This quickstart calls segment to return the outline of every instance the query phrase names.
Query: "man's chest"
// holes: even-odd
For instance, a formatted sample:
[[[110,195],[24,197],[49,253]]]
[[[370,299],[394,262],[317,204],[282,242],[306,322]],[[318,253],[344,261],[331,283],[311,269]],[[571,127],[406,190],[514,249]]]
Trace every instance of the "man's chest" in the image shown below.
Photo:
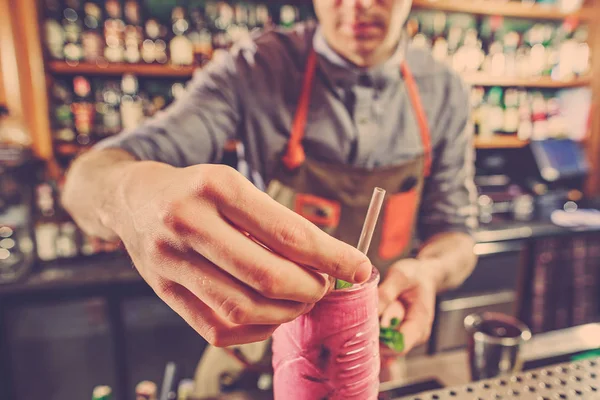
[[[354,86],[348,89],[336,88],[322,84],[316,84],[312,91],[306,118],[303,145],[308,156],[319,160],[365,167],[374,167],[400,164],[421,154],[423,150],[419,129],[411,103],[403,86],[381,89],[363,86]],[[247,108],[241,135],[246,138],[246,143],[263,143],[262,154],[270,159],[276,158],[286,146],[296,114],[299,94],[297,90],[287,90],[276,94],[272,94],[267,97],[254,96],[255,105]],[[266,108],[260,104],[270,104]]]

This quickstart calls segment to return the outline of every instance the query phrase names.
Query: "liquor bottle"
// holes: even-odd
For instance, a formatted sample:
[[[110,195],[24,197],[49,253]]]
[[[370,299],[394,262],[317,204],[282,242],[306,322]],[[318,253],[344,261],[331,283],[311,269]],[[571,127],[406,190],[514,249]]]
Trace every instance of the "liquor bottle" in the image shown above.
[[[502,107],[502,97],[503,93],[502,88],[498,87],[494,87],[489,90],[487,98],[487,104],[488,106],[486,119],[489,127],[489,130],[493,133],[501,131],[504,123],[504,111]]]
[[[150,381],[141,381],[136,385],[135,392],[136,397],[135,400],[156,400],[157,396],[157,386],[154,382]]]
[[[507,88],[504,93],[504,118],[502,132],[515,134],[518,132],[519,124],[519,91],[513,88]]]
[[[258,4],[256,7],[256,27],[261,28],[266,28],[272,25],[272,18],[269,11],[268,7],[264,4]]]
[[[102,8],[94,1],[87,1],[84,5],[84,22],[85,30],[82,35],[83,51],[83,57],[88,62],[97,62],[103,60],[104,48],[104,38],[102,34],[103,25]]]
[[[59,60],[64,58],[65,34],[63,26],[60,22],[62,18],[61,8],[59,0],[46,0],[44,4],[46,9],[46,18],[44,22],[44,33],[43,37],[47,51],[51,58]]]
[[[42,183],[36,187],[36,202],[37,220],[35,224],[35,234],[37,254],[39,259],[43,261],[52,261],[57,259],[56,242],[59,233],[59,229],[54,219],[56,213],[55,208],[54,191],[51,185],[47,183]]]
[[[531,138],[533,130],[531,108],[531,102],[527,91],[523,90],[519,92],[519,125],[517,135],[519,139],[524,140],[528,140]]]
[[[213,46],[217,49],[228,49],[232,42],[232,39],[229,33],[229,29],[233,23],[234,15],[233,8],[228,3],[220,2],[217,6],[218,13],[217,17],[214,21],[215,31],[213,35]]]
[[[96,127],[93,132],[100,138],[116,134],[121,131],[121,124],[120,105],[121,93],[118,81],[111,80],[98,81],[95,85],[96,91],[95,95],[97,115],[96,122]]]
[[[93,390],[92,396],[92,400],[111,400],[112,398],[112,388],[109,386],[103,385],[101,386],[96,386]]]
[[[548,127],[548,137],[559,138],[565,136],[567,129],[565,120],[561,113],[559,100],[555,97],[552,97],[547,100]]]
[[[167,52],[166,54],[167,46],[165,40],[167,30],[156,18],[149,18],[145,24],[145,31],[147,39],[145,39],[142,45],[142,59],[147,63],[157,62],[163,64],[168,61]]]
[[[82,76],[76,76],[73,80],[73,89],[75,97],[71,107],[74,116],[75,126],[77,134],[77,142],[81,145],[88,145],[90,142],[90,136],[92,132],[95,110],[95,106],[92,100],[92,93],[90,81],[86,78]]]
[[[296,23],[298,15],[298,11],[296,7],[291,5],[283,5],[280,9],[279,21],[279,25],[285,28],[290,28]]]
[[[195,64],[201,65],[211,59],[212,55],[212,36],[209,30],[202,5],[204,3],[192,2],[189,7],[190,23],[190,28],[187,35],[192,44],[194,55]]]
[[[237,2],[234,7],[234,18],[233,22],[228,29],[228,33],[231,38],[232,42],[238,42],[249,38],[248,15],[248,8],[246,4],[241,2]]]
[[[520,39],[520,35],[514,31],[510,31],[505,34],[504,39],[504,46],[503,50],[505,59],[504,73],[502,74],[511,77],[517,76],[517,50],[519,45]]]
[[[590,48],[588,42],[588,26],[581,26],[576,29],[573,35],[573,39],[578,43],[577,48],[575,54],[575,59],[573,69],[573,71],[576,76],[580,76],[585,74],[589,72],[590,66]]]
[[[186,91],[185,86],[186,85],[180,82],[177,82],[172,85],[170,90],[171,98],[172,100],[176,100],[183,97],[184,96]]]
[[[193,64],[194,58],[194,51],[192,41],[185,35],[189,28],[189,23],[185,17],[185,12],[183,7],[174,7],[172,11],[172,31],[174,35],[169,44],[169,50],[171,59],[171,63],[178,65],[189,65]]]
[[[125,26],[125,24],[122,18],[122,11],[120,2],[117,0],[106,0],[105,6],[107,18],[104,24],[104,33],[106,45],[104,52],[105,59],[111,62],[117,63],[124,61],[124,42],[123,37]]]
[[[482,110],[484,109],[482,107],[484,103],[485,93],[484,87],[476,86],[471,88],[470,97],[471,118],[474,126],[474,130],[476,134],[479,134],[481,130],[480,126],[484,117]]]
[[[545,140],[548,136],[548,121],[547,104],[546,100],[541,92],[536,92],[532,94],[531,102],[532,118],[532,140]]]
[[[75,224],[69,221],[70,222],[64,222],[59,225],[59,229],[58,234],[55,241],[56,254],[58,258],[72,258],[78,255],[77,228]]]
[[[139,1],[137,0],[126,0],[125,5],[125,22],[126,24],[124,32],[125,52],[124,57],[126,62],[131,63],[139,63],[141,59],[141,51],[143,36],[142,20]]]
[[[195,383],[193,380],[189,379],[184,379],[182,380],[181,380],[178,386],[177,393],[177,400],[189,400],[192,398],[195,388]]]
[[[122,126],[124,130],[128,130],[136,128],[143,119],[144,116],[143,111],[143,105],[142,100],[138,94],[139,86],[137,78],[131,74],[126,74],[122,76],[121,87],[123,94],[120,106]]]
[[[60,142],[73,143],[76,139],[76,134],[74,130],[74,123],[73,114],[71,109],[72,99],[70,85],[60,80],[54,80],[50,91],[50,95],[52,100],[52,122],[54,139]]]
[[[64,17],[62,23],[65,34],[66,44],[64,48],[64,56],[67,62],[72,64],[76,64],[83,58],[82,37],[82,29],[81,4],[80,0],[66,0],[65,3],[66,7],[63,12]]]

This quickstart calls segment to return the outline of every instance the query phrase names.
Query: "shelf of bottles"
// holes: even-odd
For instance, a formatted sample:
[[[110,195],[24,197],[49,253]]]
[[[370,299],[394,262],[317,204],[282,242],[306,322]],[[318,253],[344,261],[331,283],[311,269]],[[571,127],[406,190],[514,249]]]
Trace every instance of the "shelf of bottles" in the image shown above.
[[[311,3],[292,5],[278,3],[242,2],[230,3],[222,1],[188,0],[182,7],[183,2],[151,0],[45,0],[44,38],[51,73],[101,73],[116,74],[120,72],[177,77],[189,76],[193,70],[191,66],[201,65],[211,58],[213,51],[229,48],[232,43],[247,38],[252,30],[277,25],[290,26],[298,21],[313,17]]]
[[[593,18],[593,14],[586,10],[581,10],[582,2],[578,0],[561,0],[557,1],[547,0],[540,1],[530,0],[513,0],[509,1],[487,0],[413,0],[413,8],[424,9],[430,9],[449,12],[457,12],[484,15],[498,15],[506,17],[553,20],[561,20],[567,17],[575,17],[585,21]]]
[[[471,87],[471,101],[473,121],[478,138],[475,142],[476,148],[511,148],[524,146],[529,139],[570,136],[561,107],[563,94],[577,87],[588,86],[590,82],[590,50],[587,43],[588,27],[571,18],[558,21],[544,21],[493,16],[480,16],[463,13],[448,13],[437,10],[417,10],[412,12],[407,26],[412,37],[412,45],[426,49],[438,60],[448,65],[463,77]]]

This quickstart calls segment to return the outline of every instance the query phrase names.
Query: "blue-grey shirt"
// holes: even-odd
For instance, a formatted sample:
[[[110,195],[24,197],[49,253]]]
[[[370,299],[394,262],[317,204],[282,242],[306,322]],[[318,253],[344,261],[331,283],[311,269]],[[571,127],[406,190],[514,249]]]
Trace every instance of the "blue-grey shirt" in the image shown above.
[[[476,217],[472,133],[469,117],[468,89],[459,77],[446,66],[435,61],[427,51],[410,48],[404,38],[390,60],[374,68],[360,69],[348,63],[329,47],[317,25],[303,22],[291,30],[271,30],[239,43],[230,51],[218,53],[208,65],[197,71],[187,88],[186,94],[158,116],[148,120],[136,129],[101,142],[99,148],[122,148],[141,160],[155,160],[182,167],[203,163],[217,163],[221,159],[224,143],[229,139],[240,139],[244,145],[246,158],[255,180],[268,181],[279,166],[278,161],[288,140],[295,110],[301,89],[304,68],[311,45],[318,54],[318,65],[312,92],[304,143],[307,154],[319,160],[370,168],[401,164],[423,153],[419,130],[399,66],[404,59],[415,77],[429,125],[433,152],[432,172],[425,185],[418,227],[422,239],[443,231],[471,231],[476,225]]]

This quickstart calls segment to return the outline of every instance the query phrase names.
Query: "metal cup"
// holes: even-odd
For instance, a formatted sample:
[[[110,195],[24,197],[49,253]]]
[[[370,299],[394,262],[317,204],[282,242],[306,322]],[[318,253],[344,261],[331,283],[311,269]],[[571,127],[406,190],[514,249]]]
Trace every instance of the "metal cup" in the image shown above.
[[[523,344],[531,338],[531,332],[525,324],[512,317],[499,313],[486,312],[479,314],[471,314],[465,318],[464,325],[468,335],[468,352],[471,377],[473,381],[497,377],[503,375],[509,375],[520,371],[522,367],[522,360],[520,356],[520,351]]]

